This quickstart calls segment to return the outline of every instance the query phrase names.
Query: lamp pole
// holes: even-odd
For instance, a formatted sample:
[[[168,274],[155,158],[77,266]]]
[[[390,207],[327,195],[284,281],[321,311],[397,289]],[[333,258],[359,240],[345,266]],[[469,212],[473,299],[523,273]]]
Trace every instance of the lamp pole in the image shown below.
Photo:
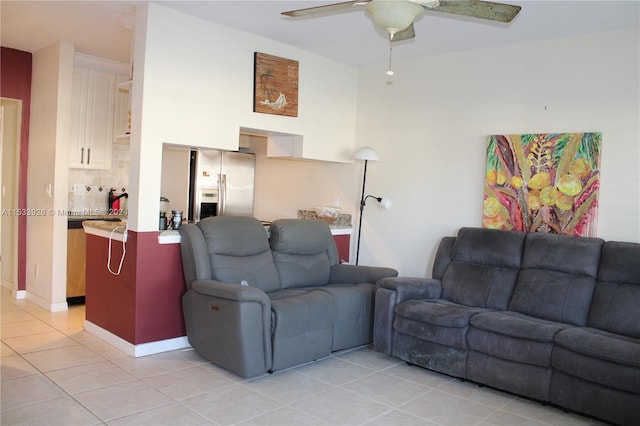
[[[362,221],[363,213],[365,205],[365,190],[366,180],[367,166],[368,160],[364,159],[364,171],[363,178],[362,191],[360,203],[360,213],[359,218],[358,237],[357,241],[356,260],[355,264],[358,265],[359,259],[360,240],[361,234]]]

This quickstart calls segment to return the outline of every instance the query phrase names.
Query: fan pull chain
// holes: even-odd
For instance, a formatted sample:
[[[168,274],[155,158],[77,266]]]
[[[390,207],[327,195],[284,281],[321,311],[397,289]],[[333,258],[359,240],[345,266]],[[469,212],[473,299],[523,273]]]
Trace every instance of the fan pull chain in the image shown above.
[[[392,42],[390,39],[389,50],[389,62],[388,71],[385,73],[390,76],[394,75],[394,71],[392,69]]]

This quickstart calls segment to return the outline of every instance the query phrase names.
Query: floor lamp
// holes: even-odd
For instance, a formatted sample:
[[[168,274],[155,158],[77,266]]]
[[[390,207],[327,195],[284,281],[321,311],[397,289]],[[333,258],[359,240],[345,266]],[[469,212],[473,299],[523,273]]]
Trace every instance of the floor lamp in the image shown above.
[[[387,210],[391,205],[391,200],[386,198],[371,196],[373,195],[366,195],[366,178],[368,161],[379,161],[379,157],[376,151],[372,147],[365,146],[354,152],[353,159],[358,160],[364,160],[364,168],[362,190],[359,211],[360,210],[357,242],[356,259],[355,264],[358,265],[359,259],[360,242],[363,213],[367,198],[373,198],[381,204]]]

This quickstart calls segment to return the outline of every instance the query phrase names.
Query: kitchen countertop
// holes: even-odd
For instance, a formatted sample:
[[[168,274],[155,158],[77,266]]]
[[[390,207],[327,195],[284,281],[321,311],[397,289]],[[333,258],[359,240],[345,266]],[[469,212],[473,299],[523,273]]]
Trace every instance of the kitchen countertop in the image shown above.
[[[115,221],[97,220],[92,218],[82,222],[82,226],[87,234],[108,238],[119,241],[126,241],[127,238],[126,219],[119,222]],[[172,244],[180,242],[179,230],[165,230],[163,231],[158,231],[158,240],[160,244]]]
[[[125,221],[113,221],[97,220],[92,218],[89,220],[83,220],[82,225],[86,234],[109,238],[119,241],[126,241],[127,235],[126,230],[127,222]]]
[[[126,230],[126,218],[121,221],[116,221],[96,220],[92,216],[90,220],[86,219],[82,222],[82,226],[87,234],[94,235],[119,241],[126,241],[127,235]],[[171,230],[158,231],[158,240],[160,244],[175,244],[180,243],[180,239],[179,230]],[[352,232],[352,226],[342,225],[332,225],[329,226],[333,235],[350,235]]]

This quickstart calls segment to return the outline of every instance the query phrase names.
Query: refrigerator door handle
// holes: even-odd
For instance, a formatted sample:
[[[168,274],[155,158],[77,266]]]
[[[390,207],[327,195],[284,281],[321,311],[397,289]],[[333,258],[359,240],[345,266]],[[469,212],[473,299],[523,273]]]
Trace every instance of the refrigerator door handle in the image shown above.
[[[219,195],[218,199],[219,213],[220,216],[226,216],[226,175],[221,173],[218,177],[219,183]]]

